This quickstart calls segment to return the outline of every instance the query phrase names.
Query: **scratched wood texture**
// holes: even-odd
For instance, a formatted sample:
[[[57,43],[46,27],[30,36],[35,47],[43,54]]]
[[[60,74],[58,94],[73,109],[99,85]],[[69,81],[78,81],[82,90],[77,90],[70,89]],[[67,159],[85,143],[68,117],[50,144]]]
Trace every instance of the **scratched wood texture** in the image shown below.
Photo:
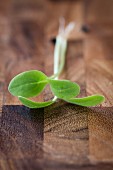
[[[101,170],[113,170],[113,1],[111,0],[26,0],[1,0],[0,5],[0,170],[58,170]],[[97,93],[105,95],[107,101],[98,107],[87,108],[69,104],[59,101],[55,104],[49,107],[42,109],[37,109],[33,110],[21,105],[17,98],[10,95],[7,89],[8,83],[16,74],[26,70],[37,69],[42,71],[49,75],[51,75],[53,71],[53,60],[54,40],[58,30],[58,21],[61,16],[65,17],[67,23],[71,21],[76,21],[76,28],[70,36],[68,47],[66,63],[64,71],[60,78],[69,79],[80,84],[81,88],[80,97]],[[45,101],[52,98],[52,95],[48,86],[43,93],[35,99],[38,101]]]

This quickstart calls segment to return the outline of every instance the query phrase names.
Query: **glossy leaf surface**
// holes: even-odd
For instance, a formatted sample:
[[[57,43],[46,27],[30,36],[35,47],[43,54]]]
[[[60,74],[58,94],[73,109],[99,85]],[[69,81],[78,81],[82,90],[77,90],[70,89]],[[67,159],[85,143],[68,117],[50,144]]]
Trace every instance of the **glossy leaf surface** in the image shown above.
[[[54,95],[58,97],[58,98],[65,99],[74,97],[78,95],[80,91],[80,89],[79,85],[70,81],[66,80],[54,80],[50,79],[49,81],[51,88],[52,91]]]
[[[26,106],[30,108],[41,108],[46,107],[54,103],[53,101],[41,102],[35,102],[24,97],[20,96],[18,97],[21,102]]]
[[[70,103],[79,105],[84,106],[90,107],[91,106],[95,106],[100,104],[105,100],[104,96],[98,95],[94,95],[90,96],[82,98],[73,98],[66,100],[66,101]]]
[[[19,74],[12,79],[9,85],[8,89],[11,94],[15,96],[32,97],[37,96],[44,88],[47,83],[47,76],[43,73],[39,71],[35,70],[30,70],[32,71],[27,71]]]

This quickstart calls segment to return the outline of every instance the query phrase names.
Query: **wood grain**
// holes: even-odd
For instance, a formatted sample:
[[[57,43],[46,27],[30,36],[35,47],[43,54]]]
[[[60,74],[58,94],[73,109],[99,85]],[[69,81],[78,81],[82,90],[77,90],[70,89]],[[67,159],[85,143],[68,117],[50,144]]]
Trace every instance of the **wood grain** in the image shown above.
[[[97,24],[99,23],[103,24],[101,23],[111,23],[113,22],[112,18],[113,12],[112,7],[113,9],[112,5],[113,7],[113,2],[112,0],[104,1],[104,2],[103,4],[103,0],[99,0],[98,2],[98,0],[92,1],[88,0],[87,3],[87,13],[86,11],[87,15],[87,20],[90,20],[88,21],[93,22]]]
[[[92,109],[89,113],[88,118],[89,136],[89,147],[90,159],[95,162],[98,161],[105,161],[112,162],[113,160],[113,149],[112,145],[113,141],[113,138],[111,137],[113,133],[113,113],[112,108],[107,108],[109,107],[101,109],[96,108],[94,111]]]
[[[58,1],[54,0],[21,0],[17,1],[13,0],[5,0],[0,3],[0,89],[0,170],[44,170],[42,169],[50,170],[54,169],[55,170],[101,170],[113,170],[113,85],[113,73],[112,69],[113,61],[113,22],[112,20],[113,6],[112,0],[104,1],[106,0],[84,0],[71,0],[73,1],[65,0]],[[38,69],[44,72],[49,76],[53,73],[53,62],[54,40],[58,30],[59,16],[64,16],[66,20],[66,24],[70,21],[76,21],[76,28],[72,33],[69,39],[68,46],[65,68],[60,78],[67,79],[80,84],[81,88],[81,92],[79,96],[91,95],[95,93],[99,93],[105,95],[107,101],[100,106],[92,108],[87,108],[65,103],[64,101],[59,100],[51,106],[46,108],[33,110],[21,105],[17,98],[11,96],[7,90],[8,85],[13,76],[23,71],[33,69]],[[43,93],[38,97],[33,100],[39,101],[48,100],[52,98],[53,96],[48,86]]]
[[[84,44],[85,44],[85,53],[84,51],[86,66],[86,75],[87,87],[87,91],[88,95],[91,95],[95,93],[103,94],[106,98],[106,101],[101,105],[109,107],[112,106],[113,106],[113,83],[112,85],[113,79],[113,73],[112,69],[113,61],[112,52],[112,48],[109,48],[112,46],[113,42],[112,38],[108,39],[101,37],[102,38],[93,37],[93,39],[87,39]],[[102,80],[102,84],[101,82]]]
[[[44,156],[49,161],[56,161],[64,163],[67,162],[70,164],[77,164],[79,165],[84,164],[84,165],[89,163],[88,157],[86,156],[88,153],[88,127],[87,123],[88,123],[86,110],[80,107],[79,108],[71,105],[62,103],[61,105],[58,104],[52,108],[48,108],[45,110],[44,119],[45,128],[44,129],[44,144],[46,148]]]
[[[84,43],[84,51],[86,67],[86,91],[88,95],[90,94],[97,93],[104,94],[105,97],[106,95],[106,101],[102,104],[101,109],[98,109],[94,112],[89,112],[88,120],[89,138],[89,157],[92,162],[103,161],[111,162],[113,161],[113,157],[112,152],[113,154],[112,142],[113,144],[112,137],[113,117],[112,110],[113,102],[112,104],[113,92],[113,76],[112,67],[113,63],[112,48],[113,43],[112,32],[113,27],[112,22],[112,1],[107,1],[103,4],[101,0],[99,1],[94,1],[90,2],[88,6],[87,5],[86,19],[89,24],[91,24],[92,28],[92,34],[87,38],[86,39]],[[107,13],[107,15],[104,14]]]

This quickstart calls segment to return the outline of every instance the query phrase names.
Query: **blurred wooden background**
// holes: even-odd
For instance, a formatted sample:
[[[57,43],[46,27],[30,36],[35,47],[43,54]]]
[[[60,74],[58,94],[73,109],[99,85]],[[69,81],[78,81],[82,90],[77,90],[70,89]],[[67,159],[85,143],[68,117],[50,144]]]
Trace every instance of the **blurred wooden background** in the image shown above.
[[[113,170],[113,0],[18,0],[1,0],[0,5],[0,170],[52,170],[50,169],[59,170],[101,170]],[[67,23],[71,21],[76,21],[76,28],[71,35],[68,45],[67,58],[65,69],[61,77],[62,78],[71,80],[80,84],[81,88],[81,92],[80,96],[84,96],[99,93],[105,95],[107,101],[100,106],[95,108],[86,108],[60,102],[44,109],[39,109],[33,110],[20,105],[18,99],[10,95],[7,89],[9,81],[18,73],[26,70],[37,69],[42,71],[49,75],[51,75],[53,71],[53,60],[54,40],[58,30],[58,21],[61,16],[65,17]],[[49,100],[52,96],[48,87],[37,99],[37,101]]]

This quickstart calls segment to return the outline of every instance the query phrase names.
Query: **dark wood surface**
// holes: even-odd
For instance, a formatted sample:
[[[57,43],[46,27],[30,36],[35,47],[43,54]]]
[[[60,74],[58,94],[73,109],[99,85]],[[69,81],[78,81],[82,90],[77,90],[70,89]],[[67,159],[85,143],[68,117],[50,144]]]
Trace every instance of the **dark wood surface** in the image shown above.
[[[37,0],[1,0],[0,5],[0,170],[58,170],[101,170],[113,170],[113,1],[111,0]],[[37,69],[45,72],[48,76],[52,74],[53,70],[53,60],[54,40],[58,30],[58,22],[60,16],[64,16],[67,23],[71,21],[75,21],[77,25],[77,29],[74,30],[70,36],[68,47],[66,65],[61,78],[68,79],[80,84],[81,88],[80,96],[91,95],[95,93],[99,93],[105,95],[107,101],[98,107],[91,108],[87,108],[69,104],[60,101],[49,107],[42,109],[37,109],[33,110],[21,105],[17,98],[10,95],[7,89],[9,81],[18,73],[26,70]],[[35,99],[38,101],[44,101],[53,97],[48,87],[40,96]]]

